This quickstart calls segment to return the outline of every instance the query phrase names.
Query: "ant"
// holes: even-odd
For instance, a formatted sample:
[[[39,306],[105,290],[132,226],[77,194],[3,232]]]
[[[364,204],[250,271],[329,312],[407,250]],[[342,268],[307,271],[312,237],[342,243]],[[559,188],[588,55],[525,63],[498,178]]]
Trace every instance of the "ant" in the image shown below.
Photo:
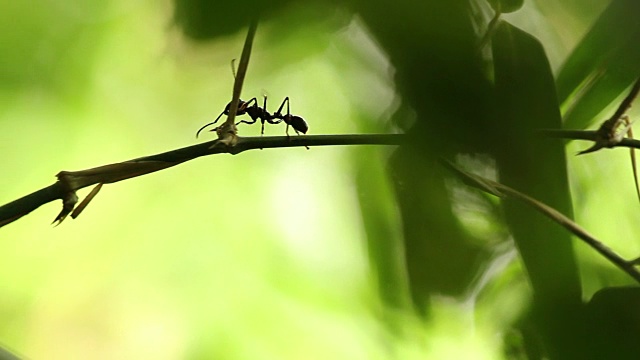
[[[252,121],[242,120],[236,123],[236,125],[241,123],[252,124],[256,123],[259,119],[261,123],[261,135],[264,135],[264,126],[265,122],[272,124],[278,124],[282,122],[287,123],[286,134],[289,137],[288,130],[290,125],[299,136],[301,133],[306,134],[308,130],[308,125],[302,117],[290,114],[289,101],[289,97],[286,97],[276,112],[272,114],[267,111],[267,96],[264,96],[263,108],[258,106],[257,101],[255,97],[246,102],[240,99],[238,105],[236,116],[247,114],[251,117]],[[203,126],[196,132],[196,138],[202,130],[216,123],[222,115],[228,115],[231,103],[228,103],[223,111],[214,121]],[[236,77],[234,64],[235,59],[231,62],[234,79]],[[285,116],[281,112],[286,102],[287,106],[287,112]],[[215,128],[211,131],[214,131],[218,128]]]
[[[276,125],[284,121],[287,124],[286,133],[289,136],[288,132],[289,126],[293,127],[298,135],[301,133],[305,134],[308,130],[308,126],[305,120],[301,117],[290,114],[289,103],[289,97],[286,97],[278,109],[274,114],[270,114],[266,109],[267,96],[264,96],[263,108],[258,107],[256,98],[253,98],[245,103],[242,101],[237,113],[241,115],[247,113],[252,119],[252,121],[242,120],[235,124],[237,125],[241,123],[252,124],[256,123],[259,118],[261,122],[261,135],[264,135],[264,126],[265,122]],[[286,102],[287,106],[287,114],[283,116],[281,112]],[[225,111],[228,115],[228,109],[229,105],[226,106]],[[253,106],[249,106],[252,102]]]
[[[242,123],[249,124],[253,124],[260,120],[261,124],[261,135],[263,135],[265,122],[276,125],[282,122],[287,123],[286,133],[289,137],[288,130],[290,125],[295,130],[297,134],[301,133],[306,134],[308,130],[308,125],[302,117],[290,114],[289,101],[289,97],[286,97],[276,112],[272,114],[266,110],[267,96],[264,97],[263,107],[259,107],[255,97],[246,102],[240,99],[236,115],[242,115],[246,114],[250,116],[252,121],[242,120],[236,123],[236,125]],[[230,102],[218,117],[212,122],[205,125],[197,131],[196,138],[201,131],[207,127],[216,123],[222,115],[229,115]],[[285,104],[287,105],[287,112],[285,116],[281,112]]]

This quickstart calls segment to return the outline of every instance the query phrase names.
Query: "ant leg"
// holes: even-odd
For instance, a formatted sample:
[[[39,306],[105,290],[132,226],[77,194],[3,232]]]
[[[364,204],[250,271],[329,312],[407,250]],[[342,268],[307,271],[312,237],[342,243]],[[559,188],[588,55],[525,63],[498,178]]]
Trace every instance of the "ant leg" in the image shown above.
[[[200,132],[204,129],[211,125],[215,124],[224,113],[224,110],[213,122],[206,124],[199,129],[196,134],[196,138],[198,138]]]
[[[292,122],[293,119],[297,119],[301,121],[305,125],[304,128],[307,128],[306,124],[302,118],[295,116],[290,115],[290,104],[289,97],[286,97],[277,112],[274,116],[275,118],[276,114],[280,120],[279,122],[283,121],[287,124],[286,131],[286,136],[289,138],[288,130],[291,125],[299,136],[300,133],[296,125],[300,125],[298,121]],[[281,113],[282,107],[283,109],[285,102],[287,105],[287,114],[283,116]],[[305,146],[306,149],[309,150],[309,146]]]
[[[289,97],[286,97],[283,101],[282,103],[278,109],[275,114],[277,114],[281,115],[281,112],[286,102],[287,106],[287,114],[289,114]]]
[[[266,119],[269,124],[271,124],[275,125],[281,123],[283,120],[283,118],[279,116],[277,115],[279,114],[275,114],[270,118],[268,118]],[[279,119],[277,120],[272,120],[274,119]]]
[[[264,128],[264,123],[265,121],[270,124],[278,124],[283,121],[282,115],[278,112],[282,109],[282,104],[280,108],[277,113],[271,114],[266,110],[266,102],[267,98],[265,95],[265,98],[263,110],[262,114],[263,130]]]
[[[267,122],[271,124],[278,124],[284,121],[285,117],[281,113],[285,103],[287,103],[289,99],[287,96],[278,109],[271,117],[271,119],[267,119]],[[279,119],[277,120],[272,120],[274,119]]]
[[[285,121],[287,125],[285,132],[287,137],[289,137],[288,130],[290,125],[289,121],[285,120],[289,118],[290,116],[290,104],[289,97],[285,97],[285,98],[282,103],[277,112],[277,114],[281,116],[281,121]],[[284,106],[286,102],[287,108],[287,114],[283,116],[282,117],[281,111]]]
[[[268,96],[264,95],[263,108],[263,116],[266,116],[267,118],[261,118],[261,136],[265,135],[264,134],[264,130],[265,120],[267,120],[268,122],[268,117],[272,116],[267,112],[267,97]]]
[[[251,121],[245,120],[243,120],[236,122],[236,125],[238,125],[242,123],[249,124],[249,125],[253,124],[258,120],[256,119],[252,119]]]

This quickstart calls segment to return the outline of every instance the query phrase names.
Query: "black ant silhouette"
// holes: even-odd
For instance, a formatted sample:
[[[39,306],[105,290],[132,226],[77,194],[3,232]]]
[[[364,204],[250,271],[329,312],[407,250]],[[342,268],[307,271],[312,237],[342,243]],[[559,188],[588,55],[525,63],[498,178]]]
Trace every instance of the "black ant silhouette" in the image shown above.
[[[308,125],[302,117],[290,114],[289,101],[289,97],[286,97],[276,112],[272,114],[267,111],[267,96],[264,96],[264,100],[262,108],[257,105],[257,100],[255,97],[246,102],[240,99],[239,100],[236,116],[247,114],[251,117],[252,121],[242,120],[236,123],[236,125],[241,123],[252,124],[256,123],[259,119],[261,123],[261,135],[264,135],[264,126],[265,122],[276,125],[282,122],[287,123],[286,135],[289,136],[288,132],[289,126],[293,127],[298,135],[301,133],[306,134],[308,130]],[[229,113],[231,102],[226,105],[222,113],[212,122],[205,125],[198,130],[196,134],[196,139],[200,132],[209,126],[216,124],[219,119],[222,115],[228,115]],[[234,64],[236,59],[233,59],[231,63],[232,71],[234,78],[236,77]],[[287,106],[287,114],[284,116],[281,112],[286,102]],[[210,131],[218,130],[216,127]]]
[[[252,121],[242,120],[236,123],[236,125],[242,123],[249,124],[253,124],[260,120],[261,124],[261,135],[263,135],[265,122],[274,125],[283,122],[287,124],[286,133],[289,137],[288,130],[290,125],[298,135],[301,133],[306,134],[308,130],[308,125],[302,117],[290,114],[289,97],[286,97],[276,112],[272,114],[266,110],[267,98],[265,95],[264,98],[263,107],[259,107],[255,97],[246,102],[240,99],[236,115],[242,115],[246,114],[250,116]],[[198,130],[196,137],[198,137],[199,133],[210,125],[215,125],[222,115],[229,115],[230,102],[218,117],[212,122],[205,125]],[[287,112],[284,116],[281,112],[285,104],[287,105]],[[215,128],[211,131],[214,131],[218,128]]]

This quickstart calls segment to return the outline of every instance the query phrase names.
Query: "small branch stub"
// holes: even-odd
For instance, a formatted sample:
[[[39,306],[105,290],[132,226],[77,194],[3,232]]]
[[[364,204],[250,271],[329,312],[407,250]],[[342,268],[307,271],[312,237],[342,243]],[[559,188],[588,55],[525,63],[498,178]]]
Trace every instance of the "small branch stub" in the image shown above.
[[[63,200],[63,207],[60,213],[56,217],[52,223],[56,226],[62,223],[67,216],[72,212],[75,207],[76,203],[78,202],[78,198],[75,191],[70,191],[65,194]]]

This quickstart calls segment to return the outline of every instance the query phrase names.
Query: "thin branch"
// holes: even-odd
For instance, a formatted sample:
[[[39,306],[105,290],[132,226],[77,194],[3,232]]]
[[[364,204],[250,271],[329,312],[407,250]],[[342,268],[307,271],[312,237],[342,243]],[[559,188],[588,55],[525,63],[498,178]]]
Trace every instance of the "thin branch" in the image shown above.
[[[625,115],[626,111],[631,107],[633,102],[637,96],[640,91],[640,78],[638,78],[631,89],[629,93],[621,103],[619,107],[618,107],[616,111],[608,121],[613,123]]]
[[[640,260],[635,260],[627,261],[604,244],[598,240],[569,218],[551,207],[531,197],[500,183],[466,172],[454,164],[448,161],[443,161],[443,164],[464,181],[466,184],[500,197],[509,197],[521,201],[560,225],[578,237],[611,262],[630,276],[640,284],[640,273],[635,266]]]
[[[224,139],[228,144],[232,144],[236,139],[237,130],[235,124],[235,119],[237,112],[241,93],[250,58],[253,42],[257,28],[258,20],[259,19],[255,18],[251,21],[243,49],[237,74],[236,74],[233,88],[232,99],[229,106],[229,113],[227,119],[224,124],[217,129],[217,134],[220,139]]]
[[[573,140],[582,140],[597,141],[598,135],[598,131],[590,130],[574,130],[552,129],[543,129],[539,131],[543,135],[552,138],[557,138]],[[607,148],[620,147],[624,147],[631,148],[640,149],[640,140],[638,140],[627,138],[623,138],[618,143],[607,146]]]
[[[236,137],[235,145],[230,145],[223,140],[219,139],[162,153],[80,171],[62,171],[57,174],[58,181],[53,184],[0,207],[0,227],[10,223],[29,213],[44,204],[59,199],[63,199],[63,211],[54,221],[62,222],[67,214],[72,212],[77,202],[75,191],[91,185],[112,183],[132,178],[168,168],[199,157],[216,154],[227,153],[235,155],[248,150],[289,147],[345,145],[401,145],[404,141],[404,134],[365,134],[363,135],[316,135],[288,137],[284,136],[262,137]],[[82,205],[87,206],[88,201],[84,201]],[[75,217],[80,213],[76,210]]]
[[[640,184],[638,176],[638,170],[636,157],[634,148],[630,148],[630,158],[632,169],[633,176],[634,180],[634,184],[636,189],[636,193],[639,200],[640,200]],[[627,132],[629,139],[633,139],[633,132],[630,121],[626,115],[623,115],[623,118],[626,118],[629,124]]]

